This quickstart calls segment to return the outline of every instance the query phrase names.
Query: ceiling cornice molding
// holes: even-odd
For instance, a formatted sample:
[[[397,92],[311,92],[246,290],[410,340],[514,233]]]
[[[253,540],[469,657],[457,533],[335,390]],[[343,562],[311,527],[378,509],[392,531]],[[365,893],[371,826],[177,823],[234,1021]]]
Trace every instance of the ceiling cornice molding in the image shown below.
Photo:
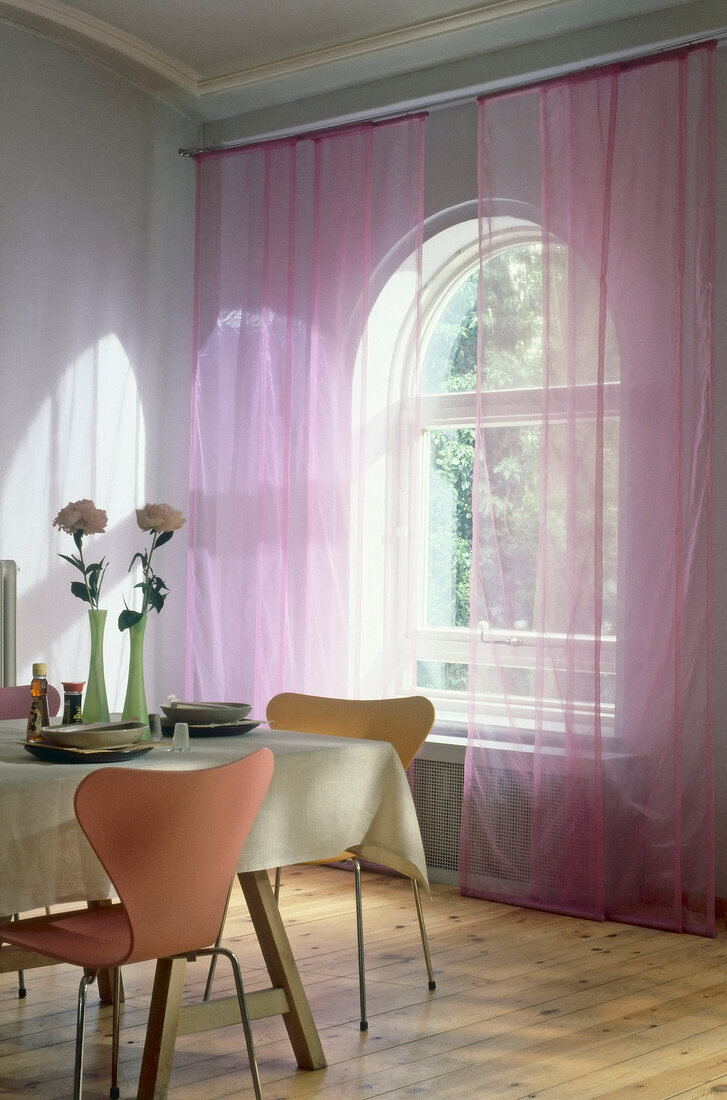
[[[111,24],[55,0],[0,0],[0,16],[66,44],[88,43],[88,55],[94,57],[94,48],[107,64],[112,55],[118,56],[121,72],[129,63],[137,71],[148,72],[150,86],[171,85],[193,96],[206,96],[329,65],[353,60],[379,52],[456,33],[471,31],[496,21],[566,4],[570,0],[493,0],[485,6],[481,4],[453,15],[439,17],[323,49],[315,50],[226,74],[205,77],[176,58],[157,49],[145,41]]]
[[[200,81],[199,74],[175,58],[155,48],[145,41],[95,17],[53,0],[0,0],[0,15],[17,24],[42,33],[62,43],[84,41],[89,43],[88,55],[93,57],[95,46],[108,59],[109,53],[118,55],[139,68],[153,74],[155,84],[161,81],[175,86],[189,93],[196,94]]]
[[[566,4],[570,0],[492,0],[485,9],[480,5],[474,9],[409,25],[394,31],[384,32],[331,47],[313,51],[217,77],[199,79],[197,89],[200,95],[213,94],[335,63],[350,61],[375,53],[462,32],[471,31],[501,19],[526,14]]]

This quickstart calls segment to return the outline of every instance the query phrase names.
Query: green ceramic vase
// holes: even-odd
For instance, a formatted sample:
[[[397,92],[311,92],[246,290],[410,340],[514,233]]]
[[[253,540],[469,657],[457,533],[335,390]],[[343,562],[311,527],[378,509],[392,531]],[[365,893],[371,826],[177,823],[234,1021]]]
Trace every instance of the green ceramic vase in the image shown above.
[[[141,619],[128,629],[130,646],[127,687],[122,716],[124,721],[135,720],[145,723],[146,728],[141,734],[141,740],[147,740],[151,738],[148,722],[148,714],[144,678],[144,638],[147,620],[147,616],[143,615]]]
[[[89,607],[88,612],[91,637],[91,655],[85,697],[82,712],[84,722],[109,722],[109,712],[105,680],[103,644],[107,611]]]

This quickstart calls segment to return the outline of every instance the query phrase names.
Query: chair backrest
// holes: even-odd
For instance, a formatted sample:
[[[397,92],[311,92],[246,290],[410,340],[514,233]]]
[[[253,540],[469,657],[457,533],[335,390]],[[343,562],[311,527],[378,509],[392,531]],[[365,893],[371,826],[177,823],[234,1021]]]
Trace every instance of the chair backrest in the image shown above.
[[[115,887],[130,925],[131,945],[123,963],[188,952],[210,946],[215,940],[223,919],[228,892],[243,847],[270,784],[274,762],[272,751],[264,747],[244,758],[216,767],[199,770],[154,770],[106,767],[89,774],[79,785],[74,801],[77,819]]]
[[[30,684],[17,686],[0,687],[0,719],[26,719],[29,713],[32,696]],[[60,706],[61,698],[57,689],[49,684],[48,689],[48,710],[51,717],[58,713]]]
[[[397,752],[404,768],[408,768],[433,726],[435,713],[432,703],[422,696],[367,700],[355,700],[323,697],[290,692],[275,695],[267,705],[266,717],[271,727],[313,733],[390,742]]]

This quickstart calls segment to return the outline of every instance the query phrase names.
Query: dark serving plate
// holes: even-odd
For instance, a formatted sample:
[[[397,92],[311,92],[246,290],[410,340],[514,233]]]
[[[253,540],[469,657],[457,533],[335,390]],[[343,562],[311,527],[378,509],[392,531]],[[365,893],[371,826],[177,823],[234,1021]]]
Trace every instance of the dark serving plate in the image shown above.
[[[243,719],[237,722],[230,723],[189,724],[189,737],[213,737],[241,735],[249,732],[261,724],[261,720]],[[167,736],[173,736],[175,722],[162,717],[161,722],[162,732]]]
[[[32,755],[44,761],[56,763],[106,763],[127,760],[150,751],[155,745],[150,741],[139,741],[125,747],[109,749],[81,749],[69,747],[62,747],[40,742],[22,742],[24,748]]]

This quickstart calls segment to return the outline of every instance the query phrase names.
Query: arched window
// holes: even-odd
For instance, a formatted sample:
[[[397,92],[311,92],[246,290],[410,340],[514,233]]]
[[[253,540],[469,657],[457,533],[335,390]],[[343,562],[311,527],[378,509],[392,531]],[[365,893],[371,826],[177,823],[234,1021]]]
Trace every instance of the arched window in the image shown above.
[[[544,368],[548,370],[548,431],[551,462],[565,432],[592,433],[596,415],[594,379],[568,377],[566,348],[543,362],[544,291],[541,227],[533,220],[504,214],[491,220],[481,272],[477,218],[463,218],[429,235],[424,243],[421,306],[418,314],[402,293],[402,268],[389,280],[372,313],[370,335],[390,373],[368,378],[367,421],[377,440],[365,477],[363,523],[372,543],[364,556],[361,618],[364,673],[376,664],[376,645],[387,655],[383,674],[389,692],[422,690],[433,699],[442,725],[466,721],[473,631],[477,634],[478,689],[496,726],[507,708],[508,719],[529,726],[535,693],[540,490],[543,467]],[[613,713],[616,614],[618,431],[618,362],[612,324],[607,338],[604,499],[605,543],[603,634],[610,659],[603,670],[602,707]],[[488,477],[484,506],[490,510],[489,540],[479,544],[479,563],[488,597],[489,621],[472,623],[470,606],[473,536],[473,480],[477,423]],[[581,644],[585,671],[591,639],[587,628],[549,617],[548,654],[559,652],[554,626]],[[567,249],[552,245],[548,250],[548,294],[566,284]],[[558,725],[557,692],[549,718]],[[386,517],[386,537],[377,539],[382,515]],[[374,622],[383,607],[386,625]],[[478,385],[478,344],[481,367]]]

